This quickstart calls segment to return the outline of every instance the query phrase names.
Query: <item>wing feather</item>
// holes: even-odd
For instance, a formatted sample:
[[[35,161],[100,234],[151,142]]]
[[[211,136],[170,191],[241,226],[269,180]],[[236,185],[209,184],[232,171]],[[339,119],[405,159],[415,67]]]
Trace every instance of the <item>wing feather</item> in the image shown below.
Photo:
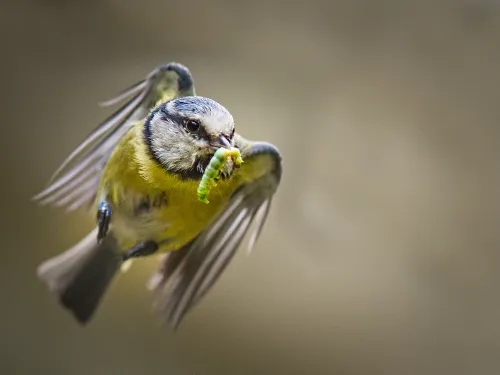
[[[249,242],[248,249],[248,254],[252,251],[259,238],[266,220],[269,213],[272,201],[272,198],[268,198],[259,208],[257,211],[255,220],[256,222],[256,228],[252,234]]]
[[[101,106],[111,106],[128,99],[123,105],[105,120],[99,124],[65,160],[52,176],[47,187],[32,198],[43,204],[48,204],[66,208],[70,211],[76,209],[95,197],[102,171],[117,144],[124,135],[139,121],[143,121],[159,101],[167,101],[182,96],[195,95],[192,77],[188,69],[178,63],[170,63],[159,67],[150,73],[146,79],[138,82],[123,91],[114,98],[100,103]],[[172,79],[172,73],[177,74],[177,81]]]
[[[147,110],[148,109],[140,107],[147,103],[143,102],[148,91],[145,91],[137,94],[134,98],[112,114],[111,117],[104,121],[87,136],[84,140],[65,160],[51,178],[53,182],[66,168],[69,165],[76,160],[85,156],[90,156],[96,151],[105,143],[109,136],[112,136],[117,129],[126,124],[130,117],[138,111],[138,117],[142,117]],[[97,142],[89,151],[85,152],[85,149],[89,147],[93,142]]]
[[[124,90],[123,90],[118,94],[114,97],[108,100],[100,102],[99,105],[102,107],[107,107],[115,105],[120,102],[133,95],[144,89],[144,87],[146,84],[146,80],[141,80],[135,84]]]
[[[270,208],[272,199],[279,185],[281,176],[281,159],[277,150],[274,146],[266,143],[254,143],[243,151],[245,164],[256,162],[263,155],[272,156],[268,172],[258,178],[243,185],[232,196],[227,206],[213,223],[194,240],[188,245],[172,254],[168,254],[164,259],[163,265],[153,278],[150,287],[155,290],[156,300],[155,305],[163,311],[169,323],[173,328],[177,328],[185,316],[213,286],[230,262],[248,231],[252,223],[256,220],[256,228],[253,233],[250,245],[254,245],[266,221]]]

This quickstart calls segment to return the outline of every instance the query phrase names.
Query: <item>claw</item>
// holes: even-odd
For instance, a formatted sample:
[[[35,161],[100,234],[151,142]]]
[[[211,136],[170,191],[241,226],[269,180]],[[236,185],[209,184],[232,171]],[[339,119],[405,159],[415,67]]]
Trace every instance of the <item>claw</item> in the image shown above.
[[[157,243],[153,241],[145,241],[147,242],[142,242],[140,243],[136,246],[130,249],[127,253],[123,255],[123,261],[125,261],[131,258],[141,257],[150,255],[155,254],[159,247]]]
[[[101,201],[98,206],[97,213],[98,230],[97,239],[99,243],[106,235],[109,229],[109,225],[111,220],[111,206],[105,201]]]

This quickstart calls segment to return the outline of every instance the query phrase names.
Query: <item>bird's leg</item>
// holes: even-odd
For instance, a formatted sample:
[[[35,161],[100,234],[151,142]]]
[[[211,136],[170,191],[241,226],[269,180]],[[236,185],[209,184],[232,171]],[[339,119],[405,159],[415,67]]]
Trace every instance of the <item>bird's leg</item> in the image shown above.
[[[131,258],[141,257],[150,255],[155,254],[159,247],[158,244],[154,241],[146,241],[138,244],[134,247],[128,250],[123,256],[123,261],[125,261]]]
[[[106,235],[108,231],[111,218],[112,210],[111,212],[111,207],[107,201],[101,201],[98,206],[97,211],[97,220],[98,230],[97,239],[99,243]]]

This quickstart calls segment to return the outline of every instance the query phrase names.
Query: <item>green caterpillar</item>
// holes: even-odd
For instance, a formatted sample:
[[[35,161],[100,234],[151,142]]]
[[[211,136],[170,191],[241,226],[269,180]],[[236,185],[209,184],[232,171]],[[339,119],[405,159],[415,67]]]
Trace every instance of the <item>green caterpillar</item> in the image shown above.
[[[227,149],[222,147],[222,148],[217,149],[210,161],[203,175],[197,190],[198,200],[208,204],[209,202],[207,198],[210,191],[213,187],[218,186],[214,180],[218,177],[228,158],[231,157],[236,167],[239,167],[243,161],[241,157],[240,151],[236,148]]]

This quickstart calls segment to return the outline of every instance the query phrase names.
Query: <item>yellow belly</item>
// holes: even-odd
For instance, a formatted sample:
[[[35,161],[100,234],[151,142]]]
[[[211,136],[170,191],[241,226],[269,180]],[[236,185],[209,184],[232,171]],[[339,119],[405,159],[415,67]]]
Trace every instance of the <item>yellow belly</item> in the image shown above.
[[[211,192],[209,205],[197,200],[196,188],[197,184],[192,181],[185,181],[181,185],[175,184],[175,189],[167,188],[162,191],[148,192],[151,198],[164,192],[165,202],[161,207],[151,208],[145,212],[138,214],[131,202],[138,201],[134,197],[137,193],[129,187],[118,205],[115,201],[112,219],[112,230],[124,250],[133,246],[139,242],[151,240],[161,244],[159,251],[164,252],[178,249],[190,241],[206,228],[209,224],[224,207],[235,188],[232,183],[221,183]]]

